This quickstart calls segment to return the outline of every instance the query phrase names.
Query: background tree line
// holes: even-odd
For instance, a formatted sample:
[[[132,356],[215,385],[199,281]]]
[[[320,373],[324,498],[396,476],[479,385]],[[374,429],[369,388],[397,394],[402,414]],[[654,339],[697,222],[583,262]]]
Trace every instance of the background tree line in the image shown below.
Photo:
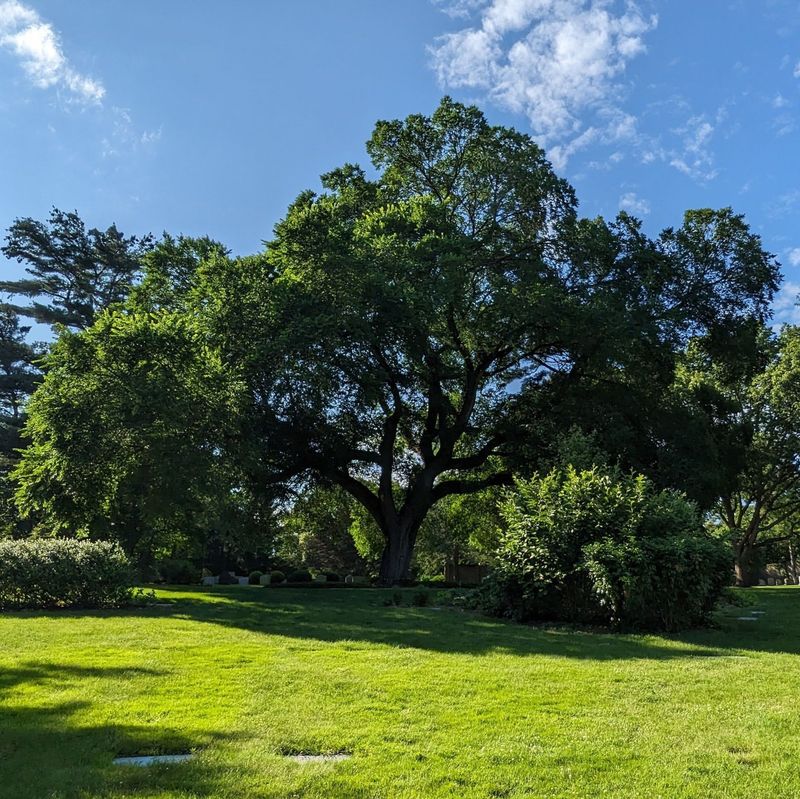
[[[18,218],[8,231],[3,254],[23,264],[29,277],[0,283],[12,298],[3,311],[0,346],[4,507],[7,534],[81,535],[118,540],[147,570],[161,556],[290,560],[333,570],[375,569],[385,583],[439,570],[448,557],[492,558],[502,526],[496,499],[511,482],[564,466],[601,466],[646,476],[656,489],[675,489],[694,502],[710,530],[729,539],[742,584],[755,579],[761,551],[793,540],[800,503],[797,418],[797,329],[769,330],[770,302],[780,282],[779,266],[741,216],[728,209],[687,211],[680,225],[649,238],[639,221],[624,212],[612,221],[580,218],[573,189],[554,173],[543,152],[526,134],[488,124],[479,110],[444,99],[433,115],[378,123],[367,145],[373,171],[347,164],[323,176],[321,193],[301,192],[261,253],[237,258],[211,239],[126,237],[115,228],[88,230],[77,214],[54,210],[47,222]],[[21,317],[52,325],[55,340],[47,346],[28,344]]]

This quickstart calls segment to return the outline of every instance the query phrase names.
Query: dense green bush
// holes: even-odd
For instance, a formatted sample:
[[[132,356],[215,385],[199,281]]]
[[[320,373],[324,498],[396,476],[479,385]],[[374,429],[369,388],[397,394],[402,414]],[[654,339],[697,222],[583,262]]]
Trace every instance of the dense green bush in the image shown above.
[[[286,578],[284,572],[277,570],[273,570],[270,574],[270,584],[279,584],[284,582]]]
[[[519,480],[505,495],[499,509],[506,525],[497,554],[498,567],[479,592],[479,605],[487,612],[523,620],[546,619],[620,625],[645,629],[672,630],[704,623],[731,576],[732,560],[728,546],[704,533],[696,508],[677,492],[657,491],[647,478],[594,469],[580,472],[570,468],[527,480]]]
[[[287,582],[293,583],[308,582],[312,582],[312,576],[310,572],[305,570],[296,570],[288,574],[286,578]]]
[[[168,584],[187,585],[191,585],[199,583],[201,578],[201,569],[194,565],[191,561],[184,559],[173,558],[160,561],[158,565],[158,571],[163,581]]]
[[[263,571],[255,570],[250,572],[249,576],[248,581],[250,585],[260,585],[260,579],[263,575]]]
[[[340,582],[341,578],[339,574],[332,572],[325,572],[326,582]]]
[[[604,541],[590,545],[585,551],[587,569],[591,577],[595,595],[602,606],[610,612],[612,621],[628,622],[640,628],[669,631],[704,623],[726,586],[730,584],[732,566],[730,549],[719,541],[702,535],[658,538],[653,537],[622,542]]]
[[[69,539],[26,539],[22,540],[0,540],[0,608],[93,608],[116,607],[127,604],[131,600],[133,573],[131,565],[120,547],[112,542]]]

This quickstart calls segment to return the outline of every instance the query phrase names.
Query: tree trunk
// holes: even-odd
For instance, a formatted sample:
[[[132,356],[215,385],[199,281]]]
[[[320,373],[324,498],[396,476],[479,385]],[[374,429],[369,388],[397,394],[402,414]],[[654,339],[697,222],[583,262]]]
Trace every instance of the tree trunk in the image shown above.
[[[735,546],[735,577],[736,585],[740,587],[749,587],[757,584],[760,566],[757,549],[751,545],[743,544]]]
[[[401,581],[409,579],[409,573],[414,544],[416,539],[417,525],[398,523],[386,526],[386,540],[381,560],[379,575],[379,583],[389,586]]]
[[[798,564],[794,548],[791,540],[788,545],[789,557],[790,570],[793,584],[796,584],[800,583],[798,572]]]

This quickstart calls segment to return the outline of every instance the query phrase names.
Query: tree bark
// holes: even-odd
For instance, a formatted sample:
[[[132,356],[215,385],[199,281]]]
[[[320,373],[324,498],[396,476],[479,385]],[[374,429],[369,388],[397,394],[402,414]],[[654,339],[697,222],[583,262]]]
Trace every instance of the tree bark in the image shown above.
[[[758,552],[755,546],[744,544],[740,544],[735,547],[735,579],[737,587],[748,587],[758,584],[759,566]]]
[[[798,564],[794,548],[790,540],[788,545],[790,570],[793,583],[796,584],[800,583],[798,572]]]
[[[385,529],[386,539],[380,565],[379,578],[380,584],[388,586],[410,579],[410,567],[414,546],[419,525],[407,522],[398,521],[386,524]]]

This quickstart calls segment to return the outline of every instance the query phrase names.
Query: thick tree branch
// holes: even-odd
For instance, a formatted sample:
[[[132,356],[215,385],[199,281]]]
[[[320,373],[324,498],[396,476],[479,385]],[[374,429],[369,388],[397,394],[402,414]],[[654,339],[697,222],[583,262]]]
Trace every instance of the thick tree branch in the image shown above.
[[[497,486],[510,485],[513,480],[513,476],[511,472],[504,471],[496,473],[483,479],[473,480],[446,480],[441,482],[434,486],[432,492],[433,502],[437,501],[448,495],[457,494],[467,494],[476,493],[493,486]]]
[[[381,506],[378,498],[369,487],[348,473],[337,470],[326,470],[321,474],[333,483],[341,487],[369,511],[383,531],[385,525],[381,513]]]
[[[449,461],[445,471],[454,470],[461,470],[477,468],[483,465],[491,455],[495,454],[497,447],[506,440],[500,436],[494,436],[487,443],[474,453],[468,456],[453,458]]]

